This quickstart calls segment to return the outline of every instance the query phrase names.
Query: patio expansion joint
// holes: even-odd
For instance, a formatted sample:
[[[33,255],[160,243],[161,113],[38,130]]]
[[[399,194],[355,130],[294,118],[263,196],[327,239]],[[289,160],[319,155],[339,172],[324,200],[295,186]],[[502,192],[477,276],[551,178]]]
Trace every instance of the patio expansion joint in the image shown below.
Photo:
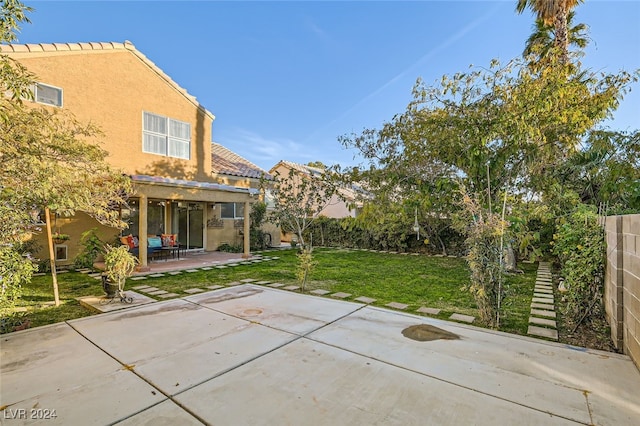
[[[122,366],[123,370],[133,374],[139,379],[146,383],[166,398],[155,403],[148,407],[145,407],[145,410],[163,403],[169,400],[176,404],[203,424],[207,424],[207,422],[187,407],[185,406],[175,399],[175,396],[182,393],[182,391],[172,395],[165,392],[151,381],[147,379],[136,371],[134,365],[133,367],[125,363],[104,349],[85,335],[71,324],[67,321],[65,321],[66,325],[92,345]],[[133,417],[140,413],[133,413],[119,420],[120,421]]]

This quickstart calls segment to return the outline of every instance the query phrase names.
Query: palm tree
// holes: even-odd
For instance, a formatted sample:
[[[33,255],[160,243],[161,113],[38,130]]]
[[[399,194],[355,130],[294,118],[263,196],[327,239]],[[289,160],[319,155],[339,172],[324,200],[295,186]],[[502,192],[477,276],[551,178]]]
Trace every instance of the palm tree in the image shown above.
[[[527,40],[523,54],[524,58],[535,54],[535,59],[530,62],[529,66],[544,65],[551,54],[555,46],[556,36],[555,27],[544,23],[542,19],[537,19],[534,25],[534,31]],[[589,41],[587,34],[588,30],[588,26],[582,23],[573,25],[573,21],[575,17],[575,12],[571,11],[567,16],[568,36],[568,45],[577,47],[581,49],[585,48]]]
[[[518,0],[516,9],[518,13],[522,13],[527,7],[537,15],[537,20],[541,20],[544,25],[553,26],[554,30],[554,46],[558,49],[560,56],[559,60],[561,64],[565,64],[569,61],[568,50],[569,43],[568,28],[568,15],[578,4],[583,2],[583,0]]]

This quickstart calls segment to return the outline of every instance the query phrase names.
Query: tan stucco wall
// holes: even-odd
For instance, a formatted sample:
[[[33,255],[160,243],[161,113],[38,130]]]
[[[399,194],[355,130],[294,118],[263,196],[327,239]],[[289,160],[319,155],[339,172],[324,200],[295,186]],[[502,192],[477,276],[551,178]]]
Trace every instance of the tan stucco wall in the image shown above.
[[[146,175],[192,181],[215,183],[211,166],[211,133],[214,116],[200,105],[157,67],[129,44],[114,48],[99,44],[74,44],[72,49],[55,50],[53,45],[47,45],[42,52],[35,44],[28,48],[33,51],[27,53],[25,46],[18,46],[15,52],[2,48],[2,53],[14,58],[36,75],[36,81],[63,89],[63,111],[72,113],[81,123],[94,123],[104,133],[95,139],[109,154],[107,162],[129,175]],[[143,152],[143,111],[190,123],[191,133],[191,150],[189,161]],[[135,183],[133,197],[145,201],[150,199],[203,202],[246,202],[254,199],[247,193],[155,183]],[[61,265],[70,264],[78,251],[77,246],[81,232],[101,225],[87,217],[80,215],[68,220],[61,231],[72,235],[68,255],[69,261],[57,263]],[[218,244],[208,244],[228,237],[216,229],[203,229],[204,250],[215,250]],[[124,231],[136,235],[147,234],[146,221],[140,221],[140,229]],[[145,264],[146,239],[141,241],[141,261]],[[228,184],[246,187],[250,186],[249,180],[245,180],[247,185],[240,181]],[[25,102],[35,107],[58,108],[31,102]],[[111,238],[118,231],[107,228]],[[33,237],[46,242],[46,237],[37,235]],[[38,255],[49,257],[46,251]],[[140,216],[146,215],[141,207]]]
[[[110,153],[108,161],[128,174],[142,174],[203,181],[211,181],[211,136],[212,116],[194,104],[135,54],[127,49],[113,50],[92,50],[52,52],[10,53],[9,56],[19,61],[37,76],[37,81],[63,89],[63,109],[70,111],[82,122],[90,122],[99,126],[104,134],[100,139],[104,148]],[[183,160],[142,152],[142,129],[143,111],[165,116],[191,124],[191,160]]]
[[[116,243],[116,238],[119,233],[118,229],[113,228],[102,225],[86,214],[79,212],[71,217],[62,217],[52,218],[52,232],[58,232],[70,235],[70,239],[62,244],[67,246],[67,253],[68,257],[66,261],[56,261],[57,266],[65,266],[72,265],[75,258],[83,249],[80,243],[83,232],[95,228],[98,236],[103,242],[111,244]],[[38,259],[49,259],[46,228],[43,224],[40,232],[35,232],[32,236],[39,250],[33,252],[34,257]]]
[[[606,219],[607,266],[606,264],[604,301],[607,318],[611,327],[611,336],[616,347],[621,349],[633,359],[636,364],[640,369],[640,214],[635,215],[611,216]]]

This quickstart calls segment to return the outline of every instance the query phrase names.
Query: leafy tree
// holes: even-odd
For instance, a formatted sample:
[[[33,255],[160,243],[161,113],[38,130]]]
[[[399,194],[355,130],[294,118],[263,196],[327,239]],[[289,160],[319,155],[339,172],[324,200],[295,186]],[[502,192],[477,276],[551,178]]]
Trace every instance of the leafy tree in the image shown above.
[[[281,176],[278,172],[269,186],[274,202],[273,208],[269,214],[270,221],[277,224],[286,232],[293,232],[297,237],[299,242],[303,248],[310,248],[311,243],[305,240],[306,232],[309,227],[333,201],[337,191],[336,186],[327,173],[319,177],[297,171],[291,168],[286,176]]]
[[[640,129],[633,132],[616,132],[608,130],[593,130],[583,142],[582,149],[570,156],[566,162],[552,172],[564,191],[573,191],[579,198],[581,203],[589,204],[597,207],[605,206],[608,213],[618,214],[636,212],[640,211]]]
[[[24,105],[21,99],[25,96],[32,99],[34,95],[30,91],[35,79],[24,67],[5,55],[0,55],[0,91],[12,95],[0,98],[0,162],[3,166],[0,170],[0,211],[3,215],[0,221],[0,233],[3,237],[2,250],[13,250],[15,244],[29,237],[36,230],[28,212],[35,208],[44,208],[47,221],[51,212],[68,217],[78,211],[86,212],[104,224],[119,227],[126,226],[119,219],[118,205],[125,201],[131,190],[130,179],[112,168],[105,161],[108,153],[95,143],[100,133],[94,125],[80,123],[69,113]],[[14,41],[19,22],[28,22],[25,13],[31,10],[18,1],[11,0],[3,3],[0,9],[1,42]],[[49,240],[55,303],[59,306],[52,242]],[[25,269],[16,267],[16,273],[24,273]],[[28,274],[23,276],[26,282],[31,278]]]
[[[500,216],[517,215],[513,208],[528,197],[547,200],[555,194],[559,183],[552,172],[579,150],[582,140],[587,137],[596,124],[609,117],[633,82],[637,81],[637,73],[597,74],[561,66],[558,58],[550,57],[552,67],[532,68],[521,58],[504,65],[494,60],[489,69],[478,69],[443,77],[439,83],[428,87],[420,79],[413,90],[414,99],[403,113],[397,115],[380,130],[366,130],[360,134],[340,138],[345,147],[358,149],[369,162],[367,171],[358,172],[368,178],[373,192],[379,194],[402,194],[394,201],[405,200],[411,194],[430,200],[434,195],[427,189],[441,187],[454,189],[462,183],[467,188],[468,196],[484,209],[485,224],[494,212],[501,211]],[[456,198],[446,201],[452,214],[465,214],[469,210],[455,206]],[[477,235],[476,241],[482,240],[484,227],[468,229],[467,235]],[[500,245],[508,246],[511,239],[508,232],[516,229],[506,229],[501,235]],[[485,243],[475,246],[488,248],[484,258],[496,260]],[[522,231],[531,242],[531,233],[523,226]],[[483,223],[475,218],[469,226],[479,226]],[[502,250],[499,251],[499,268],[503,267]],[[471,250],[475,243],[469,242],[466,250]],[[477,283],[479,288],[490,283]]]

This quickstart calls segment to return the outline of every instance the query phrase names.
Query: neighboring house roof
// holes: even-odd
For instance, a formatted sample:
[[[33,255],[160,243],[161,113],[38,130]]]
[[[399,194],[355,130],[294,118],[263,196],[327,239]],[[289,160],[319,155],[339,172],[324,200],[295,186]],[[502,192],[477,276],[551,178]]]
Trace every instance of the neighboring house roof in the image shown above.
[[[273,174],[281,166],[291,169],[309,176],[315,176],[319,177],[326,172],[326,170],[319,168],[283,160],[282,160],[269,171]],[[344,199],[350,201],[354,201],[363,196],[367,197],[368,193],[362,187],[354,183],[349,186],[340,186],[337,190]]]
[[[248,160],[233,152],[218,143],[212,143],[212,171],[215,173],[234,176],[260,179],[263,177],[268,180],[274,179],[270,174]]]
[[[142,53],[136,49],[134,45],[128,40],[123,43],[113,42],[64,43],[17,44],[4,44],[0,45],[0,53],[4,54],[17,53],[15,54],[34,53],[79,52],[102,51],[128,51],[135,55],[138,59],[189,101],[206,114],[213,120],[216,119],[214,115],[200,104],[195,97],[191,95],[174,81]]]
[[[292,169],[302,173],[314,176],[320,176],[326,171],[320,168],[313,167],[288,161],[282,160],[269,171],[273,174],[278,167],[278,166],[282,165],[290,169]]]

